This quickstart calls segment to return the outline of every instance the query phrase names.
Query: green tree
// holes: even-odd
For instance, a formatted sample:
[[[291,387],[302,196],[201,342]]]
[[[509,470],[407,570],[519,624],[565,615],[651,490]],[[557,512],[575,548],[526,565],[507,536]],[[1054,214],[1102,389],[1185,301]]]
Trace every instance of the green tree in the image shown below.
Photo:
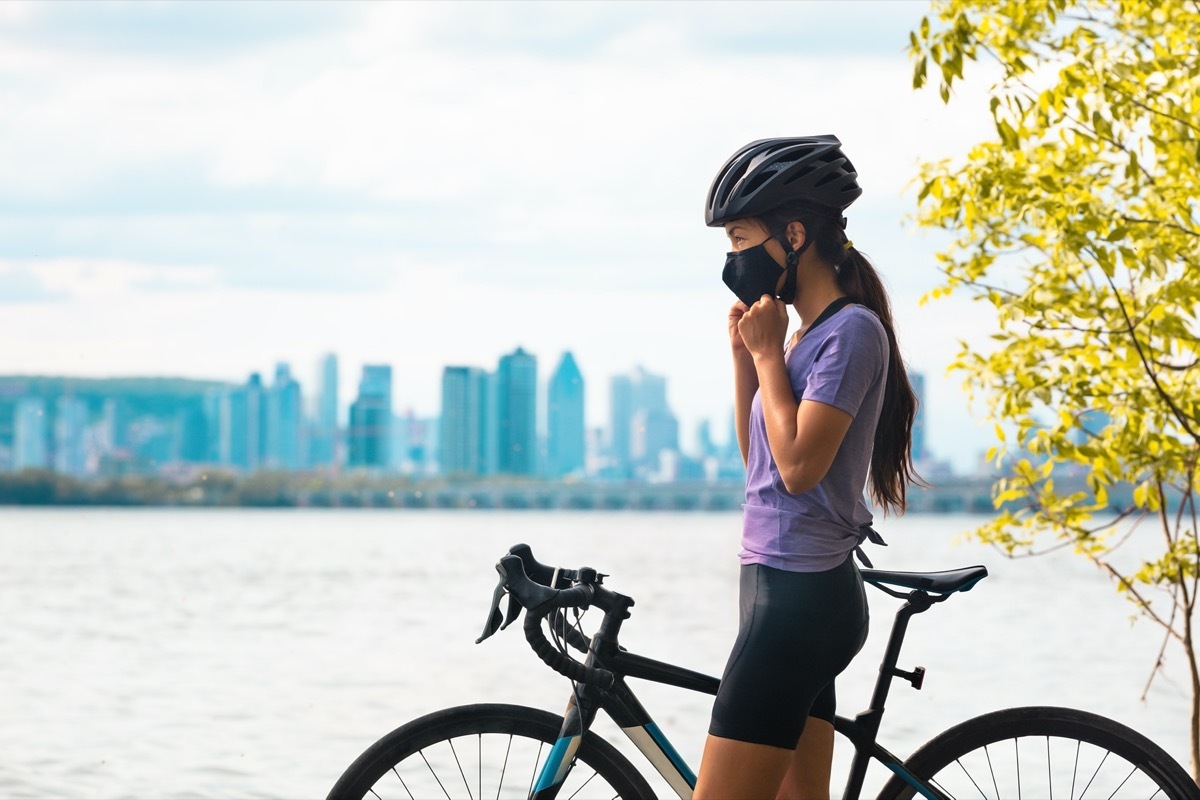
[[[1015,556],[1068,547],[1097,565],[1165,636],[1150,681],[1178,644],[1191,678],[1191,769],[1200,778],[1200,679],[1194,630],[1199,564],[1196,500],[1200,454],[1200,222],[1200,1],[1184,0],[939,0],[910,38],[916,89],[935,76],[947,104],[969,61],[997,70],[989,101],[997,137],[974,145],[963,158],[922,165],[917,224],[950,232],[954,241],[938,257],[945,279],[930,298],[961,291],[994,307],[999,327],[987,351],[963,343],[953,367],[964,376],[967,388],[985,397],[999,441],[989,457],[1009,468],[995,486],[996,517],[975,533]],[[1113,520],[1108,490],[1132,483],[1132,502]],[[1074,490],[1058,479],[1065,473],[1081,479]]]

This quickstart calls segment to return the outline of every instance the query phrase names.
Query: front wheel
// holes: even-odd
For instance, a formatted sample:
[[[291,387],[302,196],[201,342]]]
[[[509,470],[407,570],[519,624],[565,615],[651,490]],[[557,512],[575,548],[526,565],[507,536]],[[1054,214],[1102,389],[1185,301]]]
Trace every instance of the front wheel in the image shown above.
[[[528,798],[561,730],[562,718],[548,712],[520,706],[496,704],[476,704],[437,711],[407,723],[383,737],[355,760],[332,788],[327,800],[410,798],[469,798]],[[654,792],[626,758],[591,731],[584,738],[569,773],[557,793],[562,798],[651,798]]]
[[[1051,707],[1026,707],[993,712],[968,720],[942,733],[920,748],[903,766],[909,777],[897,774],[884,786],[879,798],[898,800],[921,796],[953,798],[1131,798],[1173,800],[1200,800],[1200,789],[1188,773],[1160,747],[1137,732],[1112,720],[1083,711]]]

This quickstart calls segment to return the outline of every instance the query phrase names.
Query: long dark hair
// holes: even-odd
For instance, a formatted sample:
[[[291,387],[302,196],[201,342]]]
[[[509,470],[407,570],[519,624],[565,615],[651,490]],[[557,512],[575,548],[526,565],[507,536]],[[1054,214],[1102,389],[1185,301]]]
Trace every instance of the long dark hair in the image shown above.
[[[776,210],[762,219],[769,230],[790,250],[785,231],[788,222],[799,220],[805,227],[806,235],[811,236],[820,258],[835,268],[838,288],[853,301],[867,307],[877,315],[886,333],[889,350],[888,369],[879,423],[876,427],[870,466],[870,495],[886,511],[903,512],[906,506],[906,488],[911,483],[923,483],[913,467],[911,451],[912,432],[917,410],[917,399],[909,380],[896,338],[889,298],[880,276],[866,256],[849,244],[843,226],[844,220],[815,212],[809,207]]]

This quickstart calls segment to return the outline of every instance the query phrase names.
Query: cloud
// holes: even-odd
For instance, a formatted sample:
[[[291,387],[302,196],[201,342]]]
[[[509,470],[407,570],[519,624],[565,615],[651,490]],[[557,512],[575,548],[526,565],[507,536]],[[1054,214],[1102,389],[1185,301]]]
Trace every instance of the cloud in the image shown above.
[[[0,263],[0,304],[54,302],[63,300],[68,296],[66,292],[47,288],[31,268],[22,266]]]
[[[252,50],[273,43],[329,36],[350,25],[358,14],[349,4],[331,3],[222,2],[218,3],[114,1],[107,0],[83,3],[55,3],[9,2],[10,13],[0,17],[0,33],[20,39],[25,46],[41,49],[154,60],[206,60]]]
[[[838,129],[871,190],[854,212],[880,204],[896,217],[901,188],[915,170],[916,153],[951,138],[956,126],[937,123],[937,98],[911,95],[899,56],[848,56],[837,60],[775,48],[749,56],[701,46],[734,7],[721,5],[663,6],[587,5],[575,12],[551,5],[470,6],[485,22],[502,16],[511,28],[594,36],[597,54],[557,63],[521,48],[459,52],[428,32],[456,30],[461,21],[465,43],[489,26],[465,24],[463,6],[365,6],[370,24],[327,42],[288,41],[200,64],[165,61],[152,70],[124,59],[64,54],[63,63],[47,63],[37,91],[15,97],[20,126],[2,136],[6,151],[24,154],[0,167],[0,214],[17,254],[53,249],[53,255],[216,265],[227,283],[301,290],[382,285],[402,261],[438,268],[449,263],[484,263],[495,279],[569,284],[575,273],[605,267],[611,277],[677,283],[694,274],[687,263],[714,239],[697,224],[707,179],[731,149],[765,133]],[[731,26],[741,31],[752,16],[735,14]]]

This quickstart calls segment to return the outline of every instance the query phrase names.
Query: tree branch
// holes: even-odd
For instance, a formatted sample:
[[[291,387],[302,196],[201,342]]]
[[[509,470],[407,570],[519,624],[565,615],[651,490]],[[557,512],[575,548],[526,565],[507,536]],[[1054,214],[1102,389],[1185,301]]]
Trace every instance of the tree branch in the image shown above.
[[[1198,132],[1200,132],[1200,127],[1193,124],[1185,118],[1172,116],[1172,115],[1154,108],[1137,99],[1135,95],[1125,90],[1117,84],[1105,82],[1104,88],[1112,90],[1116,93],[1123,95],[1130,103],[1149,113],[1160,116]]]
[[[1126,215],[1121,215],[1119,218],[1123,221],[1132,224],[1139,224],[1152,225],[1170,228],[1177,230],[1190,236],[1200,238],[1200,231],[1196,231],[1174,223],[1157,220],[1152,220],[1133,217]]]
[[[1189,423],[1190,421],[1166,391],[1158,377],[1148,361],[1141,343],[1138,339],[1134,326],[1114,284],[1112,278],[1106,275],[1106,279],[1113,291],[1122,314],[1126,321],[1132,342],[1146,372],[1153,384],[1157,393],[1171,411],[1176,420],[1194,441],[1200,442],[1200,437]]]
[[[1135,603],[1144,614],[1165,629],[1170,636],[1182,642],[1182,635],[1178,632],[1159,615],[1154,611],[1150,604],[1141,594],[1134,585],[1132,581],[1120,573],[1109,562],[1098,559],[1093,559],[1094,563],[1118,582],[1119,586],[1133,597]]]
[[[1200,357],[1189,364],[1185,365],[1169,364],[1154,358],[1150,360],[1157,366],[1166,370],[1184,372],[1189,371],[1200,365]]]

